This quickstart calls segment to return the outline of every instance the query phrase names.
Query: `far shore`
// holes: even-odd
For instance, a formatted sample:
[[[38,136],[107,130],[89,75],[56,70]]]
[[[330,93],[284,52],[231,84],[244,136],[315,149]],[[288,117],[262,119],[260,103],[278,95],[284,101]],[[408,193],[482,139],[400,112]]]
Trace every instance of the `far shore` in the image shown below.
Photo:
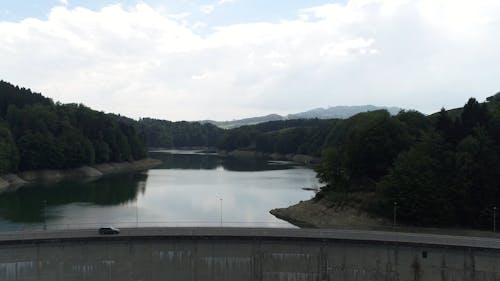
[[[221,155],[226,156],[238,157],[261,158],[275,160],[284,160],[296,162],[308,165],[312,165],[319,162],[319,158],[313,156],[302,154],[287,154],[271,153],[267,153],[251,150],[241,150],[225,151],[221,150],[217,152]]]
[[[14,174],[8,174],[0,175],[0,192],[7,191],[29,183],[44,182],[55,182],[65,180],[80,178],[95,178],[110,174],[127,172],[145,170],[159,165],[163,162],[157,159],[148,158],[135,161],[105,163],[79,167],[79,168],[59,170],[41,170],[25,171]]]
[[[303,154],[290,154],[268,153],[258,151],[249,149],[248,150],[240,149],[233,150],[229,151],[217,149],[213,147],[176,147],[168,148],[154,147],[150,147],[149,151],[176,150],[198,151],[204,153],[216,153],[221,156],[243,158],[256,158],[274,160],[280,160],[291,161],[307,165],[313,165],[319,163],[320,159],[319,157]]]

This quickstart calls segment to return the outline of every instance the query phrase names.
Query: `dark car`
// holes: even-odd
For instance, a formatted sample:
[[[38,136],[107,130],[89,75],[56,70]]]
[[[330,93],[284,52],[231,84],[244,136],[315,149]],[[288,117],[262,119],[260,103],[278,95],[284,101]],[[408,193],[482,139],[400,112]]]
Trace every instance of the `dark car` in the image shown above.
[[[119,234],[120,232],[121,231],[117,228],[111,227],[103,227],[99,228],[99,234],[103,235],[112,234]]]

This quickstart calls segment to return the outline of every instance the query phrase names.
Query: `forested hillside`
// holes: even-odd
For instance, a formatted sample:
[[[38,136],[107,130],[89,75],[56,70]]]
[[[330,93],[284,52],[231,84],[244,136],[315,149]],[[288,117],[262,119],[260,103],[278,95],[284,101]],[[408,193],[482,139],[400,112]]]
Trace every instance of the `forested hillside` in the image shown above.
[[[135,121],[114,115],[96,111],[82,105],[74,104],[63,104],[55,103],[38,93],[34,93],[27,89],[17,87],[1,80],[0,85],[0,174],[4,173],[28,170],[45,169],[62,169],[76,167],[87,164],[136,160],[146,157],[145,146],[134,125]]]
[[[198,122],[188,122],[184,121],[176,122],[148,118],[144,118],[138,121],[138,127],[148,147],[176,148],[185,147],[216,147],[219,136],[222,130],[214,125],[206,123],[205,125]]]
[[[394,203],[397,203],[398,217],[407,223],[430,226],[446,226],[486,227],[491,225],[494,206],[500,206],[500,93],[479,104],[475,99],[471,98],[462,109],[456,109],[451,116],[444,108],[437,114],[428,117],[416,112],[402,112],[392,117],[384,112],[373,112],[361,114],[340,123],[331,130],[324,146],[321,164],[317,168],[319,178],[327,185],[320,194],[334,201],[341,197],[363,193],[370,193],[374,195],[369,201],[361,202],[361,206],[372,212],[376,212],[392,218]]]
[[[202,124],[198,122],[174,122],[145,118],[138,121],[139,130],[144,137],[146,144],[150,147],[176,148],[185,147],[210,147],[228,151],[237,150],[249,150],[267,153],[294,154],[304,154],[320,156],[322,146],[331,126],[338,120],[303,119],[273,121],[230,129],[222,129],[208,123]]]
[[[225,150],[233,150],[238,149],[253,150],[266,153],[293,154],[305,154],[315,156],[320,156],[324,141],[332,126],[340,120],[301,119],[294,119],[296,120],[273,121],[250,126],[244,126],[223,132],[218,142],[218,148]]]

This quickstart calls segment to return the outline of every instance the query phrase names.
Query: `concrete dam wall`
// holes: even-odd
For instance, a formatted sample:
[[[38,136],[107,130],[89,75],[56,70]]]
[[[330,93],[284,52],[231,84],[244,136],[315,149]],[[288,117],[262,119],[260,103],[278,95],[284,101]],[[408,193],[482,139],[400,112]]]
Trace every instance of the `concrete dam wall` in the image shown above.
[[[71,281],[75,280],[90,281],[145,281],[162,280],[211,281],[266,280],[311,281],[316,280],[367,281],[371,280],[430,281],[434,280],[451,281],[500,281],[500,251],[495,243],[493,248],[426,244],[395,241],[371,241],[355,239],[283,237],[258,235],[245,237],[241,236],[183,235],[150,236],[134,235],[109,237],[28,239],[8,240],[0,242],[0,281]]]

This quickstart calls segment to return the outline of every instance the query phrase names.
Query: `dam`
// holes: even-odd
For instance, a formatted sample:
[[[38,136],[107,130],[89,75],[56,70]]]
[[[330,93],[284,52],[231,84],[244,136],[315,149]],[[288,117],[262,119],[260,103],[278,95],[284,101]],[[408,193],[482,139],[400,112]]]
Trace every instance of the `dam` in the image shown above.
[[[308,281],[336,280],[343,281],[459,281],[500,281],[500,239],[391,232],[344,230],[240,228],[131,228],[122,230],[119,235],[99,235],[96,229],[79,230],[14,232],[0,234],[0,281],[77,281],[152,281],[157,280],[224,281],[248,280],[269,281],[273,280]]]

